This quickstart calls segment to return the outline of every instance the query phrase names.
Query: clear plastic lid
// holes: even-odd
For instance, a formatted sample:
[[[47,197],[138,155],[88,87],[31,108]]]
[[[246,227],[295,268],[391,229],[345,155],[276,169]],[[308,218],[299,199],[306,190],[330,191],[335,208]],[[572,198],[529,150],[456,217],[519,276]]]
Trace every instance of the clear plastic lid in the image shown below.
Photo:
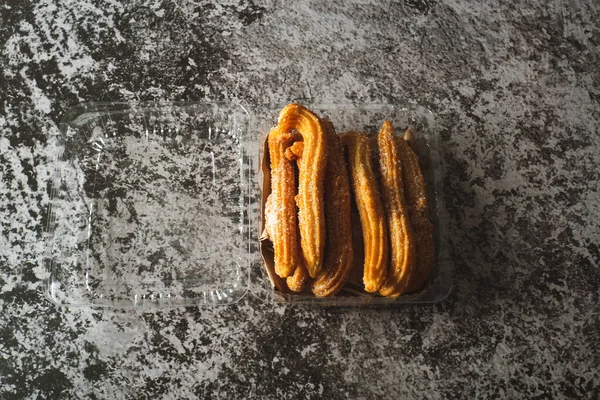
[[[244,143],[250,118],[243,107],[228,104],[168,103],[107,103],[77,106],[66,115],[62,124],[55,173],[52,179],[48,224],[47,294],[56,304],[74,306],[90,305],[122,307],[232,304],[241,299],[248,289],[249,218],[247,214],[251,175]]]

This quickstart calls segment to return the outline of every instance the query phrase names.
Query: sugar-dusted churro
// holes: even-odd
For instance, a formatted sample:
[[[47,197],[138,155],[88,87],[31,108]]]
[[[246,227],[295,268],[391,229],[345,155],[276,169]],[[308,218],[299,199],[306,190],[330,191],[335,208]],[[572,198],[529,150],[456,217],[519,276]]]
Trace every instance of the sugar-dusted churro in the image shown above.
[[[298,217],[300,232],[301,247],[305,265],[310,277],[316,277],[322,268],[325,239],[324,182],[326,164],[327,138],[320,119],[313,112],[298,104],[293,103],[288,105],[280,112],[278,124],[274,129],[281,133],[300,135],[303,143],[301,153],[301,157],[297,159],[299,170],[299,183],[296,201],[298,208]],[[291,149],[288,155],[294,153]]]
[[[434,261],[434,253],[433,226],[428,218],[427,197],[424,177],[420,166],[418,157],[406,140],[397,136],[396,140],[398,144],[399,153],[402,164],[403,178],[406,202],[409,210],[410,220],[414,235],[416,250],[416,260],[413,273],[407,291],[411,292],[419,290],[430,276],[433,269]],[[415,137],[410,127],[403,137]]]
[[[388,235],[384,211],[372,165],[370,145],[366,133],[352,131],[342,134],[342,142],[348,150],[348,161],[353,191],[361,222],[363,232],[364,250],[365,255],[364,264],[363,282],[367,292],[377,292],[383,284],[387,276],[388,260]]]
[[[319,298],[334,295],[346,284],[353,262],[352,230],[351,221],[351,201],[349,177],[343,149],[340,139],[336,133],[333,124],[328,120],[323,121],[328,137],[328,158],[325,177],[325,191],[326,228],[327,234],[326,239],[325,256],[323,268],[312,284],[312,293]]]
[[[389,231],[390,236],[391,258],[388,276],[386,281],[379,291],[384,296],[396,297],[406,292],[412,276],[416,253],[412,228],[410,222],[409,211],[405,200],[402,164],[394,129],[391,123],[386,120],[377,136],[377,140],[379,151],[379,157],[381,184]]]
[[[271,169],[271,191],[265,209],[265,217],[266,225],[274,250],[274,267],[276,274],[283,278],[285,278],[293,273],[300,260],[298,249],[297,224],[297,214],[294,199],[296,188],[296,180],[293,162],[285,158],[285,152],[292,142],[294,135],[275,127],[269,133],[268,140]]]

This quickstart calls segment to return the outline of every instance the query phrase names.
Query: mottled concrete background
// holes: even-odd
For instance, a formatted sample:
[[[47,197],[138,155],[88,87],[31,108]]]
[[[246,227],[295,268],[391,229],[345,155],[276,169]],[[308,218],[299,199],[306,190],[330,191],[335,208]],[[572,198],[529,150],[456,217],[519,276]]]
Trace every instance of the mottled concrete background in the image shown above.
[[[261,5],[246,0],[215,2],[196,0],[158,1],[12,1],[0,6],[0,398],[119,398],[441,398],[600,398],[600,328],[600,185],[600,4],[592,0],[482,2],[418,0],[393,2],[361,1],[273,1]],[[456,263],[455,290],[447,301],[435,306],[415,306],[389,310],[309,309],[267,305],[249,296],[236,306],[216,309],[178,309],[141,315],[84,309],[58,310],[41,295],[43,232],[49,172],[61,115],[78,102],[138,99],[212,100],[230,99],[252,104],[287,101],[297,98],[318,102],[419,101],[439,115],[452,255]]]

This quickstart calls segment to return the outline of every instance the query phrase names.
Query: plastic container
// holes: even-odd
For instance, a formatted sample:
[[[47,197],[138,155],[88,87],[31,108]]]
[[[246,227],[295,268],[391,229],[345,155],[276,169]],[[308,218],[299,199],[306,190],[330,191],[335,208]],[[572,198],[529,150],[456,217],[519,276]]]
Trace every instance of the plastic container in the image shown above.
[[[372,135],[378,132],[384,120],[390,120],[400,136],[406,128],[411,127],[416,135],[416,145],[426,182],[430,220],[434,226],[435,262],[431,285],[427,290],[411,295],[404,295],[394,299],[351,289],[342,291],[336,296],[324,298],[317,298],[311,295],[301,295],[293,293],[284,293],[273,289],[265,268],[265,263],[261,263],[262,279],[257,279],[252,292],[264,294],[264,298],[269,301],[330,306],[391,305],[438,302],[446,298],[452,289],[452,263],[448,256],[446,229],[446,217],[443,201],[443,189],[442,174],[439,153],[438,132],[434,116],[427,108],[414,104],[393,105],[387,104],[309,104],[305,105],[319,116],[328,118],[334,123],[337,133],[352,130],[360,130]],[[264,142],[270,129],[276,124],[279,112],[285,104],[259,113],[261,138],[260,159],[262,160],[265,149]],[[261,198],[261,218],[263,215],[267,192]],[[260,171],[259,184],[266,181],[264,174]],[[264,228],[261,220],[260,231]],[[262,285],[261,291],[255,288]]]
[[[436,262],[433,285],[423,293],[391,299],[371,295],[318,298],[280,293],[272,287],[260,257],[258,242],[262,211],[260,184],[261,142],[276,121],[281,106],[255,109],[251,116],[242,106],[226,103],[89,103],[72,108],[64,117],[50,190],[47,237],[48,253],[45,261],[47,266],[46,295],[60,306],[106,306],[115,308],[186,306],[212,306],[236,303],[248,292],[264,301],[319,305],[340,305],[395,304],[436,302],[445,298],[452,288],[452,266],[448,258],[437,131],[433,115],[425,108],[414,105],[306,105],[320,115],[329,116],[339,132],[354,128],[376,133],[383,119],[390,119],[399,130],[411,125],[417,133],[419,154],[423,160],[430,199],[430,214],[435,228]]]

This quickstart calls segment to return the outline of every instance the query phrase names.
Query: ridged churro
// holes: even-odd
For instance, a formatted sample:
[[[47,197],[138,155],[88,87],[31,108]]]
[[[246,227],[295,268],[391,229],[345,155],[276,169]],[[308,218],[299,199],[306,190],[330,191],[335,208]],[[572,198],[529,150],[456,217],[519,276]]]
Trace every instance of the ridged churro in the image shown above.
[[[327,138],[320,119],[312,112],[299,104],[292,103],[288,105],[280,112],[278,124],[274,129],[281,133],[300,135],[303,139],[302,156],[297,159],[299,172],[299,183],[296,201],[298,208],[298,223],[300,230],[301,247],[305,265],[308,272],[311,277],[315,278],[322,268],[325,239],[324,182],[326,164]]]
[[[419,290],[430,276],[433,269],[434,261],[434,253],[433,226],[429,220],[428,216],[427,201],[425,182],[422,171],[420,167],[418,157],[406,140],[397,136],[396,140],[398,144],[399,153],[402,164],[403,178],[406,202],[409,210],[410,220],[414,235],[416,250],[416,260],[413,274],[406,292],[411,292]],[[410,127],[404,136],[409,137],[414,136]]]
[[[402,164],[394,129],[391,123],[386,120],[377,136],[377,140],[379,151],[379,157],[381,184],[390,237],[391,259],[387,281],[378,291],[385,296],[396,297],[406,292],[411,279],[416,255],[413,233],[410,221],[409,212],[405,199]]]
[[[383,284],[387,276],[388,258],[388,235],[384,211],[372,165],[370,145],[366,133],[352,131],[342,134],[342,142],[348,150],[348,161],[353,192],[359,213],[363,232],[364,250],[365,255],[364,264],[363,283],[367,292],[377,292]]]
[[[312,285],[312,292],[317,297],[324,297],[334,295],[342,289],[348,278],[353,262],[352,230],[351,221],[351,201],[349,177],[343,149],[340,139],[336,133],[333,124],[328,120],[323,121],[328,137],[328,158],[325,177],[325,191],[326,228],[327,234],[326,239],[325,256],[323,268],[316,278]]]
[[[266,226],[274,249],[274,267],[276,274],[284,279],[293,273],[300,260],[298,249],[296,205],[294,199],[296,188],[296,181],[293,163],[285,157],[285,152],[295,136],[276,127],[269,132],[268,140],[271,169],[271,191],[265,209]]]

